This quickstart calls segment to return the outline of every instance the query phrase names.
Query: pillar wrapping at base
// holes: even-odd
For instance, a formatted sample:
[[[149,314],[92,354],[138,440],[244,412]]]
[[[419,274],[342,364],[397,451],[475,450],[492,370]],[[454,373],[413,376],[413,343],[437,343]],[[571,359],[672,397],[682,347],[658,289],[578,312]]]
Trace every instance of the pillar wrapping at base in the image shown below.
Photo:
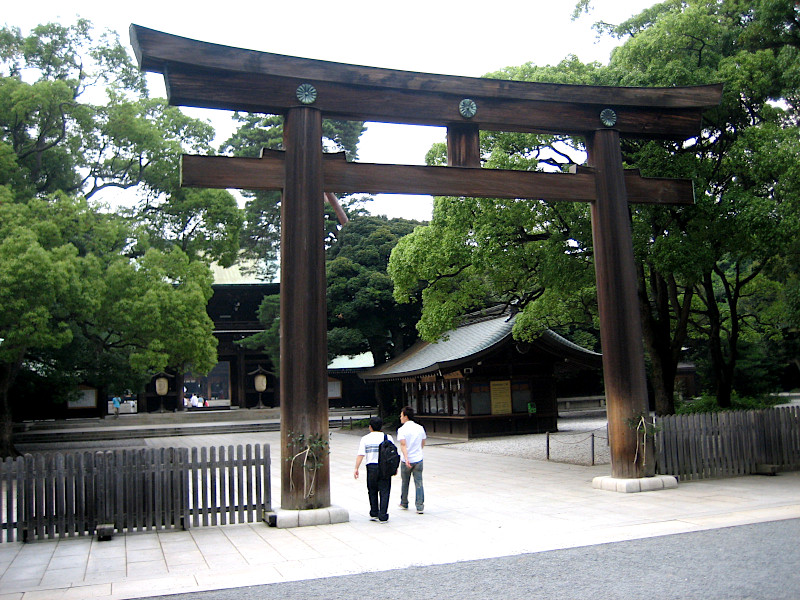
[[[323,508],[299,510],[286,510],[280,509],[265,513],[263,519],[270,527],[283,528],[290,528],[323,525],[349,522],[349,512],[344,508],[333,506]]]
[[[634,478],[628,479],[620,478],[616,478],[612,476],[603,476],[595,477],[592,481],[592,488],[623,493],[633,493],[666,489],[678,488],[678,481],[676,477],[668,475],[656,475],[651,477]]]

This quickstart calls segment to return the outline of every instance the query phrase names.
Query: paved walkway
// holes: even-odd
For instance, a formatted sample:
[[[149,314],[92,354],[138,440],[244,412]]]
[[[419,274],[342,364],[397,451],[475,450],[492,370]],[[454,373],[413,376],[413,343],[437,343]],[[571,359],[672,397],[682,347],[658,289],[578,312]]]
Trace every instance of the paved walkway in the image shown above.
[[[431,443],[425,450],[425,515],[398,509],[399,479],[395,477],[388,525],[370,522],[364,476],[357,481],[352,476],[358,437],[334,431],[331,441],[331,494],[333,503],[350,511],[349,523],[293,529],[268,528],[264,523],[193,529],[185,532],[118,534],[108,543],[85,537],[48,542],[0,544],[0,600],[120,599],[271,583],[535,552],[800,517],[800,472],[786,473],[773,477],[754,476],[680,484],[676,489],[625,495],[592,489],[591,478],[611,473],[608,466],[586,467],[464,451],[456,445]],[[148,446],[193,446],[267,442],[279,447],[278,432],[145,439]],[[278,477],[273,477],[273,498],[279,503]],[[279,472],[279,452],[273,452],[273,473]]]

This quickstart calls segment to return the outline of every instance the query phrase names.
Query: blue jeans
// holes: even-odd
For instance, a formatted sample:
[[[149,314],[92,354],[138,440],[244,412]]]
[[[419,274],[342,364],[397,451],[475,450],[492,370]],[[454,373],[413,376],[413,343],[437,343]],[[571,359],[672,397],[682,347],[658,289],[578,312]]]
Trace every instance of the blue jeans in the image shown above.
[[[408,467],[404,461],[401,462],[401,506],[408,508],[408,496],[410,479],[413,474],[415,490],[415,501],[416,509],[420,511],[424,509],[423,469],[423,462],[421,459],[419,462],[413,463]]]

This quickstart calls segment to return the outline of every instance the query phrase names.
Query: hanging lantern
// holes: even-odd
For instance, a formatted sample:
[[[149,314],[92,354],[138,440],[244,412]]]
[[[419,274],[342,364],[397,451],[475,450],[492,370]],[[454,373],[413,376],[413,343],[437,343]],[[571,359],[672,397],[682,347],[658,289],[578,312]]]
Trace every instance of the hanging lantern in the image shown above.
[[[168,385],[169,383],[167,377],[163,375],[156,378],[155,383],[156,393],[160,396],[165,396],[168,392]]]
[[[259,393],[265,391],[267,387],[267,378],[266,374],[262,373],[255,374],[254,381],[255,388]]]

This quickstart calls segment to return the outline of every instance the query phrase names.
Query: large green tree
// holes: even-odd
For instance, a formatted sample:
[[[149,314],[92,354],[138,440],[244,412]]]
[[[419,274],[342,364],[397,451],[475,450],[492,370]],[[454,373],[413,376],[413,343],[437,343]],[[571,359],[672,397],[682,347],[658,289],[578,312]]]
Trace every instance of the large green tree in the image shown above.
[[[387,272],[390,253],[401,238],[411,233],[421,223],[404,219],[388,219],[382,216],[359,216],[352,219],[342,228],[327,254],[327,299],[329,328],[328,339],[329,357],[370,352],[377,367],[407,348],[418,337],[414,328],[419,316],[419,305],[398,305],[393,298],[393,283]]]
[[[130,232],[117,217],[99,211],[85,201],[60,194],[48,199],[35,198],[26,203],[0,202],[0,380],[0,454],[6,456],[13,452],[11,441],[12,418],[9,391],[21,369],[38,370],[42,356],[54,357],[53,351],[74,345],[67,359],[50,366],[64,379],[71,373],[75,380],[105,389],[113,383],[100,376],[95,363],[122,361],[121,375],[156,371],[191,364],[196,371],[206,372],[216,363],[216,340],[205,307],[211,293],[210,271],[203,263],[190,261],[178,248],[165,252],[151,249],[135,260],[125,254]]]
[[[375,367],[382,364],[406,350],[418,337],[414,326],[420,317],[420,303],[397,303],[393,297],[393,283],[387,271],[390,254],[399,241],[422,223],[404,219],[362,215],[351,219],[341,230],[327,253],[328,354],[330,359],[342,355],[353,355],[365,352],[371,353]],[[396,382],[375,382],[375,392],[379,413],[383,418],[396,413],[402,406],[393,406],[393,401],[401,396]]]
[[[173,229],[182,235],[156,235],[152,227],[145,235],[142,223],[93,201],[105,187],[136,188],[151,202],[176,192],[178,157],[183,150],[204,151],[214,133],[207,124],[188,118],[162,100],[148,99],[142,76],[114,33],[95,35],[89,22],[81,19],[74,25],[43,24],[25,35],[13,27],[0,28],[0,455],[12,453],[9,392],[20,372],[39,377],[50,375],[61,381],[89,383],[101,389],[132,380],[135,375],[171,367],[208,371],[216,361],[216,344],[205,308],[211,292],[209,267],[189,258],[227,256],[236,252],[209,233],[189,235],[185,230],[214,231],[209,223],[221,215],[192,205],[189,210],[204,214],[204,229],[195,221]],[[26,402],[36,402],[36,396],[17,397]]]
[[[705,114],[702,135],[684,144],[625,141],[622,154],[627,165],[640,168],[643,175],[693,178],[698,202],[690,208],[632,207],[634,241],[639,273],[641,314],[658,413],[672,413],[675,371],[683,348],[690,344],[707,351],[718,402],[729,405],[742,340],[748,342],[786,329],[786,294],[774,293],[775,285],[795,281],[800,217],[796,158],[798,154],[797,104],[797,4],[788,0],[738,1],[672,0],[658,4],[616,27],[602,23],[598,28],[624,39],[606,67],[582,64],[571,57],[555,67],[524,66],[507,68],[490,76],[522,80],[615,85],[662,86],[725,82],[723,105]],[[420,332],[432,339],[453,325],[459,315],[486,302],[507,302],[522,311],[514,331],[517,337],[535,336],[544,326],[574,326],[581,312],[590,317],[594,311],[588,265],[592,250],[585,212],[579,207],[477,200],[438,199],[430,227],[419,230],[398,245],[390,264],[399,300],[422,286],[424,303]],[[507,133],[482,134],[483,166],[549,170],[578,162],[582,141]],[[562,267],[547,269],[548,262]]]
[[[350,219],[338,232],[335,239],[327,250],[326,262],[327,278],[328,344],[329,359],[342,355],[354,355],[366,352],[371,353],[375,365],[382,364],[410,346],[417,337],[415,325],[419,318],[420,304],[398,304],[393,298],[393,284],[387,272],[390,253],[401,238],[409,234],[422,223],[403,219],[389,219],[383,216],[368,216],[360,208],[344,206]],[[265,330],[240,342],[246,347],[264,349],[276,369],[279,363],[279,295],[264,297],[259,310],[259,318]],[[389,391],[379,387],[378,394],[382,412],[388,414],[388,404],[392,399]]]
[[[0,167],[0,183],[11,184],[16,200],[58,191],[92,198],[112,188],[138,190],[140,198],[130,215],[140,224],[141,252],[150,245],[163,249],[177,244],[190,256],[229,265],[237,258],[242,218],[234,197],[223,191],[179,189],[180,156],[183,152],[210,153],[214,130],[209,124],[186,116],[178,108],[168,106],[165,99],[148,98],[143,75],[113,32],[95,33],[89,21],[81,19],[71,26],[56,24],[40,25],[24,36],[18,28],[0,28],[0,164],[7,163],[7,168]]]
[[[687,85],[712,81],[724,81],[725,90],[720,107],[705,114],[703,134],[688,144],[627,144],[627,160],[641,167],[644,174],[690,176],[696,181],[697,205],[678,211],[638,211],[635,218],[644,224],[651,243],[639,245],[643,276],[655,282],[643,304],[653,315],[659,302],[656,286],[665,281],[674,289],[673,298],[682,297],[682,304],[672,309],[673,356],[677,355],[689,315],[688,335],[700,341],[707,350],[718,404],[729,407],[742,345],[772,334],[784,324],[774,304],[783,300],[769,290],[788,273],[779,271],[800,232],[800,209],[796,159],[800,150],[797,122],[798,64],[798,22],[800,11],[795,3],[787,0],[663,2],[610,30],[629,39],[613,53],[610,68],[622,85]]]

